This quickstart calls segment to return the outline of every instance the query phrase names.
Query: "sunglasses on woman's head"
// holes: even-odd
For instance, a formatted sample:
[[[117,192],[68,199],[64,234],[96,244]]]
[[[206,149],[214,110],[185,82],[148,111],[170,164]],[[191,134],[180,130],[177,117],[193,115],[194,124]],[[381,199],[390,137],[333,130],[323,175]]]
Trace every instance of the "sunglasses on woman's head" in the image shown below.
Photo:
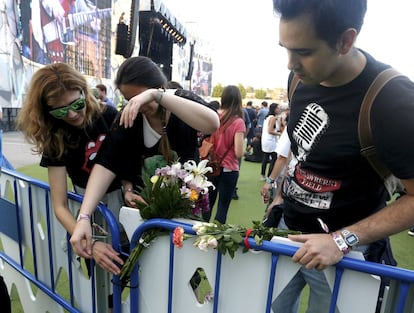
[[[86,102],[85,98],[82,95],[80,98],[75,100],[72,102],[67,106],[62,107],[55,109],[50,110],[49,112],[51,115],[57,119],[63,119],[67,117],[69,110],[75,111],[76,112],[81,110],[85,108]]]

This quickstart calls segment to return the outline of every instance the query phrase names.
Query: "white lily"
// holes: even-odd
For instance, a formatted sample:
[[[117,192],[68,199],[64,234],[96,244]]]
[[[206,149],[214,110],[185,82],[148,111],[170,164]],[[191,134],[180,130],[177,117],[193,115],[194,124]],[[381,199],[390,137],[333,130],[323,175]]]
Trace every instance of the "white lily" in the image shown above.
[[[212,172],[212,168],[208,166],[207,167],[208,160],[202,160],[197,164],[194,160],[190,160],[186,162],[185,162],[183,166],[185,170],[191,173],[193,173],[194,176],[203,175],[204,175],[209,172]]]

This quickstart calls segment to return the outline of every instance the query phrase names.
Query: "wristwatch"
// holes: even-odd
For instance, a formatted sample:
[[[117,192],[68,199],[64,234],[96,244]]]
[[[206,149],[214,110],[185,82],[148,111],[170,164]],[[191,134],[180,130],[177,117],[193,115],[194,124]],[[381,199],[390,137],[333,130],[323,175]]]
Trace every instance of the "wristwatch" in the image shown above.
[[[349,231],[345,229],[343,229],[342,231],[341,229],[341,234],[346,244],[351,248],[355,246],[359,243],[359,239],[357,235],[356,234]]]

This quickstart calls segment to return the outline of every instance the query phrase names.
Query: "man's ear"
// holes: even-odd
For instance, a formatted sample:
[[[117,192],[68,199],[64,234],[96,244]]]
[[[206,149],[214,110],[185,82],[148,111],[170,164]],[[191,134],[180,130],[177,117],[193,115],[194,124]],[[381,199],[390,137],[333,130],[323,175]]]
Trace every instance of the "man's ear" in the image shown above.
[[[358,34],[355,28],[350,28],[345,31],[342,34],[338,40],[337,47],[339,53],[343,54],[347,54],[353,47],[356,40]]]

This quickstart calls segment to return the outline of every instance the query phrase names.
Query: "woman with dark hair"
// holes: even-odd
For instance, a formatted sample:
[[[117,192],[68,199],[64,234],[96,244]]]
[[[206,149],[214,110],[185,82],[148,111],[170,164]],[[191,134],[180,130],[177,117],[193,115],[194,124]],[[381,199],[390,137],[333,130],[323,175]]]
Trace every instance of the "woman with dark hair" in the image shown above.
[[[203,212],[203,217],[206,221],[210,220],[212,209],[218,196],[217,212],[215,218],[215,220],[225,224],[229,207],[239,174],[239,163],[238,159],[243,155],[244,147],[243,147],[246,128],[243,117],[242,102],[242,97],[239,88],[232,85],[230,85],[224,88],[221,98],[221,105],[219,110],[220,120],[220,127],[218,131],[213,134],[211,140],[214,144],[216,154],[221,162],[221,171],[219,176],[209,178],[215,187],[215,189],[209,191],[210,212]]]
[[[158,66],[151,59],[141,56],[128,58],[120,67],[115,80],[115,84],[128,102],[121,115],[120,122],[106,139],[97,157],[96,163],[90,177],[80,213],[86,219],[80,219],[71,238],[71,242],[74,250],[79,256],[90,257],[91,247],[91,228],[87,220],[94,211],[100,196],[114,178],[119,177],[122,181],[126,205],[135,206],[135,201],[142,201],[141,197],[132,191],[138,185],[142,185],[141,170],[145,158],[161,153],[169,164],[178,156],[181,163],[190,160],[198,160],[198,131],[209,134],[215,131],[219,125],[219,119],[216,111],[210,107],[208,103],[189,91],[179,89],[175,90],[164,90],[167,80]],[[119,267],[108,257],[105,269],[114,274],[120,274]]]
[[[280,126],[277,119],[278,111],[278,103],[273,103],[269,106],[269,110],[263,124],[261,140],[263,155],[261,170],[261,176],[262,180],[266,180],[266,177],[269,176],[272,171],[275,162],[277,157],[276,150],[277,141],[280,134]],[[269,164],[268,175],[266,176],[266,170],[267,164]]]

